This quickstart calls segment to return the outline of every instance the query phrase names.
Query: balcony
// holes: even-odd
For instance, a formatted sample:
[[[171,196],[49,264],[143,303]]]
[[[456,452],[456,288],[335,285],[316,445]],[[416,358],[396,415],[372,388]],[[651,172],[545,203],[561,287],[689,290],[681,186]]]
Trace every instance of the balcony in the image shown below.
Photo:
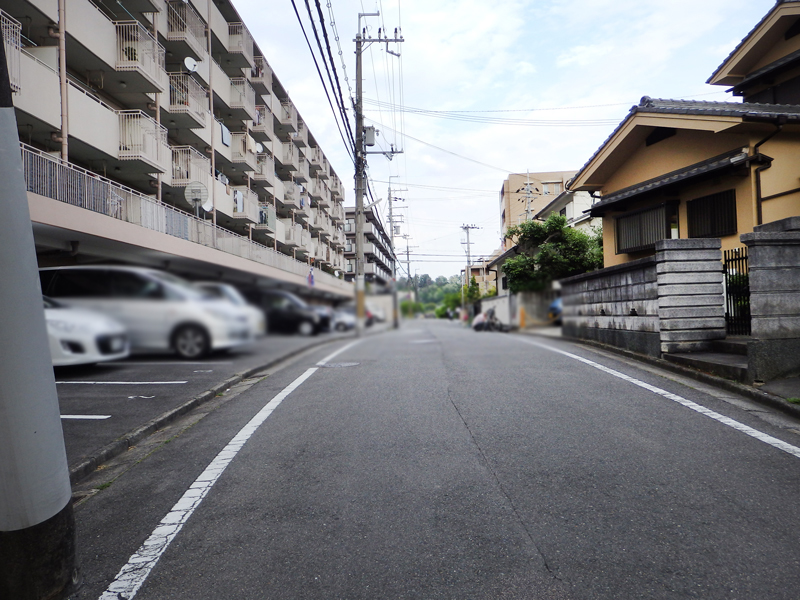
[[[321,149],[318,147],[310,147],[306,154],[309,164],[310,173],[313,175],[322,167],[320,162],[323,155]]]
[[[194,182],[198,182],[202,184],[210,191],[212,182],[211,171],[211,161],[204,155],[191,146],[172,146],[172,187],[184,187]]]
[[[301,225],[292,223],[290,219],[281,219],[285,226],[285,237],[283,241],[284,244],[292,248],[297,248],[301,246],[302,242],[302,233],[304,233]]]
[[[290,142],[282,142],[277,150],[276,158],[283,170],[293,172],[298,170],[299,153],[295,145]]]
[[[254,138],[260,141],[270,141],[274,138],[273,127],[273,121],[270,108],[262,105],[255,106],[255,117],[251,128],[251,132]]]
[[[256,150],[256,141],[246,133],[231,133],[231,161],[241,166],[244,171],[255,171],[257,167]]]
[[[152,167],[154,171],[164,173],[171,168],[172,155],[171,150],[167,142],[167,130],[142,111],[135,110],[117,111],[119,118],[119,159],[127,161],[140,161]]]
[[[245,120],[256,120],[256,96],[255,91],[249,81],[245,77],[239,78],[231,78],[230,103],[230,108],[234,110],[233,116],[238,119]]]
[[[0,26],[2,30],[6,58],[10,83],[12,92],[19,92],[21,88],[21,24],[6,13],[0,9]]]
[[[308,130],[301,118],[297,118],[297,132],[292,135],[292,140],[298,147],[303,148],[307,147],[308,143]]]
[[[259,204],[259,219],[254,228],[256,230],[264,231],[275,234],[276,230],[276,226],[277,218],[275,209],[273,206],[265,204]]]
[[[268,186],[272,188],[276,188],[276,178],[274,160],[270,154],[266,153],[259,153],[256,157],[256,167],[255,171],[252,175],[253,180],[263,186]]]
[[[233,213],[231,216],[235,219],[245,220],[254,223],[258,223],[260,219],[260,209],[257,194],[246,187],[242,186],[233,186]]]
[[[188,74],[178,73],[169,73],[169,111],[172,116],[177,128],[202,128],[207,126],[209,121],[207,90]]]
[[[301,183],[305,183],[309,181],[308,163],[304,156],[300,155],[298,157],[297,166],[298,164],[297,170],[294,174],[294,179]]]
[[[202,60],[207,51],[206,25],[200,16],[189,3],[182,1],[172,1],[167,4],[167,32],[166,39],[171,42],[182,42],[193,57]]]
[[[253,39],[247,27],[242,23],[229,23],[228,51],[231,55],[231,61],[232,65],[238,68],[252,68],[254,65],[254,49]]]
[[[272,70],[266,59],[262,56],[254,56],[254,65],[251,70],[251,75],[250,80],[253,86],[260,95],[272,94]]]
[[[151,93],[157,93],[164,92],[168,86],[168,78],[165,68],[165,50],[139,21],[115,21],[117,43],[115,69],[119,72],[127,72],[135,74],[143,80],[143,85],[137,90]]]
[[[280,108],[276,114],[277,121],[276,130],[285,133],[293,133],[297,132],[298,124],[298,118],[296,110],[292,102],[288,100],[280,102]]]
[[[285,182],[284,187],[283,198],[275,197],[285,208],[288,208],[298,210],[301,208],[300,201],[300,188],[291,182]]]
[[[319,170],[316,176],[320,179],[325,180],[329,179],[329,164],[327,160],[324,155],[322,155],[319,162],[320,164]]]

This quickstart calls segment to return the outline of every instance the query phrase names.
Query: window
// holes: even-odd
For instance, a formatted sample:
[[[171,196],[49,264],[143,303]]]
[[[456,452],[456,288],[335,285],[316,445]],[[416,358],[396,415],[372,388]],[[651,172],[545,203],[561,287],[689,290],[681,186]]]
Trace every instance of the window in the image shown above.
[[[63,270],[43,272],[42,282],[45,295],[51,295],[55,297],[76,297],[99,298],[108,297],[112,295],[107,272],[100,269],[63,269]],[[49,281],[45,282],[46,274],[53,274]]]
[[[706,196],[687,202],[688,234],[690,238],[708,238],[721,237],[737,233],[737,223],[735,189]]]
[[[568,217],[567,216],[567,209],[568,208],[564,207],[559,211],[560,216]]]
[[[671,237],[672,224],[677,221],[677,208],[676,203],[668,203],[632,212],[621,216],[616,219],[616,253],[620,254],[652,249],[657,241]]]

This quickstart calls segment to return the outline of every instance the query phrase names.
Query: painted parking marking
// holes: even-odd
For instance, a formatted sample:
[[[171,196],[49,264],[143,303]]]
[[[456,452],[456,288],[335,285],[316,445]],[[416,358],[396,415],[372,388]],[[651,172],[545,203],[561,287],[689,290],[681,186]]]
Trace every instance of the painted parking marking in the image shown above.
[[[800,459],[800,448],[787,443],[783,441],[716,412],[680,396],[667,391],[590,360],[568,352],[540,343],[528,340],[518,340],[524,343],[558,353],[588,365],[673,401],[736,430]]]
[[[69,384],[92,385],[165,385],[184,384],[189,382],[187,381],[132,381],[128,382],[122,381],[56,381],[56,384]]]
[[[110,415],[61,415],[61,419],[70,420],[103,420],[107,419],[111,417]]]
[[[279,405],[287,397],[312,375],[333,358],[361,341],[357,340],[332,353],[314,366],[309,368],[266,404],[230,441],[212,461],[178,501],[136,552],[132,555],[100,598],[102,600],[133,599],[160,558],[230,463],[251,437]]]

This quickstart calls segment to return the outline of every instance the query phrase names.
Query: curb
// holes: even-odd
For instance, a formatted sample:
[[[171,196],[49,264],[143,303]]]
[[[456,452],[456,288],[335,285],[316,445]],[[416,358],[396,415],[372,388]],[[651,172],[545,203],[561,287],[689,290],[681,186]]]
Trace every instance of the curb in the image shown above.
[[[237,384],[251,376],[310,349],[314,349],[348,338],[344,336],[336,339],[327,339],[289,352],[273,359],[264,364],[253,367],[228,378],[180,405],[163,413],[145,424],[123,435],[119,438],[96,451],[96,453],[74,467],[70,468],[70,484],[75,485],[93,473],[101,465],[109,460],[126,452],[142,440],[208,401],[215,398],[217,394]]]
[[[756,402],[779,411],[800,420],[800,407],[789,403],[783,398],[757,389],[738,382],[670,362],[663,359],[640,354],[627,350],[593,341],[565,336],[557,337],[537,334],[533,332],[526,332],[521,335],[533,335],[540,338],[562,340],[594,347],[654,366],[725,390],[745,396]]]

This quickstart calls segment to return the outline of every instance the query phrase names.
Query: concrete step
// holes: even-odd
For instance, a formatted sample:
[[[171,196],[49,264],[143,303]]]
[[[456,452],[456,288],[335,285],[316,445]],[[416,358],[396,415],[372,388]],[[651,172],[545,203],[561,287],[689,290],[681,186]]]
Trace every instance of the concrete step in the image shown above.
[[[732,337],[730,336],[723,340],[716,340],[712,341],[712,351],[717,353],[734,354],[734,355],[747,356],[747,344],[750,338],[742,336]]]
[[[747,382],[747,358],[739,354],[734,354],[719,352],[695,352],[687,353],[662,354],[664,359],[704,372],[741,382]]]

